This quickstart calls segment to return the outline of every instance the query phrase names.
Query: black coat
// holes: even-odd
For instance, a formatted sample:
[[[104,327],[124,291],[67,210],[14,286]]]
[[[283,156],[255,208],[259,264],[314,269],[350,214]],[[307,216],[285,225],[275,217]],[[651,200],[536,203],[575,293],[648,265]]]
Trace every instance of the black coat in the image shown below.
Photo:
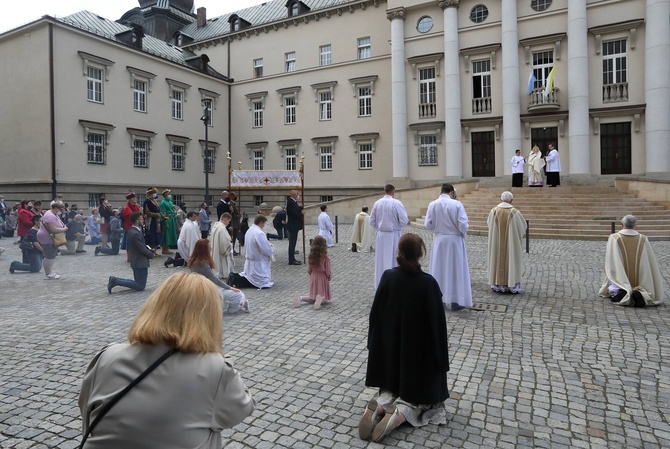
[[[367,369],[366,386],[380,388],[391,392],[406,401],[415,404],[435,404],[443,401],[449,397],[446,378],[446,373],[449,369],[446,322],[439,285],[433,277],[424,272],[408,273],[398,267],[384,271],[371,308],[368,338],[369,357]]]
[[[230,205],[226,202],[222,200],[217,204],[217,220],[220,220],[221,215],[224,213],[231,213],[230,209]]]
[[[300,205],[294,199],[290,198],[287,201],[286,213],[288,218],[286,226],[289,231],[297,231],[302,230],[303,224],[303,218],[302,209]]]

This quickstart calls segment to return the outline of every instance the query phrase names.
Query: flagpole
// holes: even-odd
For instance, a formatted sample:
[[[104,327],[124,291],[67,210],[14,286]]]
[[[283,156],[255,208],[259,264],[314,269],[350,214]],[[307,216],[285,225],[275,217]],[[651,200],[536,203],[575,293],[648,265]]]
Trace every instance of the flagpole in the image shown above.
[[[306,264],[306,257],[305,250],[306,252],[305,233],[305,227],[304,204],[304,160],[305,158],[303,153],[300,159],[300,168],[301,190],[301,194],[302,212],[303,216],[302,225],[303,261],[304,264]]]

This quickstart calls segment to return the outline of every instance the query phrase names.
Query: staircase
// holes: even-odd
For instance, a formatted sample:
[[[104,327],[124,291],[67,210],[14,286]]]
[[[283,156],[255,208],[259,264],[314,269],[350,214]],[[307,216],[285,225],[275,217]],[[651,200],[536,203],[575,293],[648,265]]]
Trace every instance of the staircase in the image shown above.
[[[611,224],[614,220],[616,232],[621,229],[620,219],[630,213],[638,218],[637,230],[646,235],[652,240],[670,240],[670,212],[660,205],[637,197],[634,192],[619,191],[610,183],[600,183],[590,185],[562,185],[555,188],[544,187],[540,188],[484,187],[458,198],[463,204],[469,219],[469,235],[487,235],[488,231],[486,221],[490,210],[500,202],[500,194],[505,190],[510,190],[514,195],[513,205],[519,209],[529,224],[531,238],[582,240],[606,240],[611,232]],[[418,226],[424,226],[425,209],[424,216],[412,223]]]

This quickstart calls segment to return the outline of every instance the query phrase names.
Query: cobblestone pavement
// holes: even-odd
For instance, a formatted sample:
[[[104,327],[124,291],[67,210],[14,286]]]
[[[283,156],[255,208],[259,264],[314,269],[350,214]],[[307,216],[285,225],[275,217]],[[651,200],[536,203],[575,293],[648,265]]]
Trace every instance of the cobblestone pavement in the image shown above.
[[[524,293],[518,296],[496,295],[486,287],[486,237],[469,237],[467,243],[475,302],[506,305],[507,312],[447,311],[451,365],[448,380],[452,396],[447,402],[449,424],[416,429],[404,425],[383,442],[389,447],[413,448],[538,447],[670,447],[670,318],[667,306],[649,309],[621,308],[595,296],[603,277],[604,242],[532,240],[530,254],[525,256]],[[331,250],[334,302],[317,311],[306,305],[296,309],[291,306],[292,293],[309,291],[305,266],[287,266],[287,241],[273,241],[278,254],[272,271],[276,286],[264,291],[247,290],[253,313],[223,316],[224,350],[231,355],[258,403],[256,412],[243,423],[223,433],[224,448],[376,448],[385,446],[358,439],[357,422],[373,390],[364,388],[368,315],[373,296],[374,254],[348,252],[349,226],[340,226],[340,244]],[[148,291],[138,293],[118,288],[111,297],[105,289],[108,275],[130,276],[124,255],[95,257],[89,245],[87,254],[57,257],[55,270],[63,276],[59,281],[43,281],[43,274],[9,274],[8,263],[19,255],[18,246],[3,238],[0,244],[8,249],[0,258],[0,448],[54,447],[76,448],[81,437],[77,397],[84,370],[94,354],[106,343],[124,341],[128,327],[144,299],[175,269],[164,269],[160,258],[150,268]],[[652,242],[666,283],[670,281],[670,242]],[[425,230],[409,227],[405,231],[422,234],[429,248],[432,238]],[[308,227],[308,238],[316,234],[315,227]]]

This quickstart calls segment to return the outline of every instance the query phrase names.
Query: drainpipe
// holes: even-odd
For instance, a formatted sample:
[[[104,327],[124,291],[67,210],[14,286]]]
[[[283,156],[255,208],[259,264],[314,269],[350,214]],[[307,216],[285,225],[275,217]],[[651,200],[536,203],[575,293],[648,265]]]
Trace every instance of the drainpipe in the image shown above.
[[[231,49],[230,40],[228,40],[227,63],[227,76],[231,81],[228,85],[228,149],[232,159],[232,118],[231,120],[232,114],[232,80],[230,75],[231,65],[231,57],[230,53]],[[231,191],[230,172],[229,173],[229,181],[228,190]],[[231,167],[232,170],[232,164]]]
[[[51,154],[51,172],[52,180],[51,184],[52,198],[55,198],[57,194],[57,177],[56,154],[55,123],[55,100],[54,77],[53,24],[49,23],[48,28],[49,54],[49,76],[50,126]]]

